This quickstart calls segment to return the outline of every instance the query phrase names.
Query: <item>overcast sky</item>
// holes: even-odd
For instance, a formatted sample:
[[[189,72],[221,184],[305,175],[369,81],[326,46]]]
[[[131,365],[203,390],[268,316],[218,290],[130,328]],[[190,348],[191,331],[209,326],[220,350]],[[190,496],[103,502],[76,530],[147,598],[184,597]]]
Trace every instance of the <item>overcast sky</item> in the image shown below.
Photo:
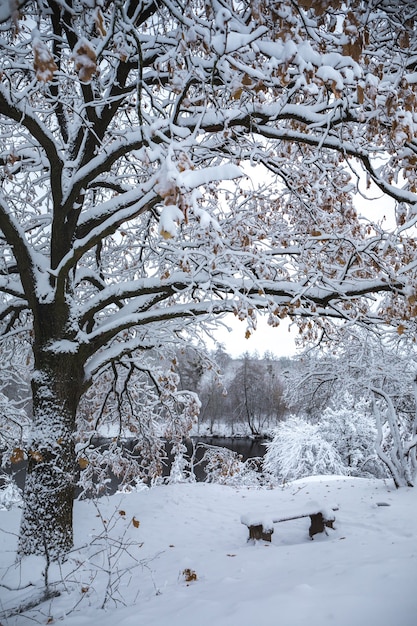
[[[267,351],[271,352],[276,356],[291,356],[295,354],[296,349],[294,340],[298,333],[298,328],[292,327],[289,331],[289,321],[285,320],[281,322],[280,326],[275,328],[268,326],[265,317],[258,317],[258,327],[255,333],[248,339],[244,338],[247,326],[245,321],[241,322],[235,316],[231,315],[224,318],[224,322],[232,329],[229,333],[224,326],[219,326],[215,334],[218,341],[224,345],[225,349],[231,356],[235,358],[241,355],[245,352],[253,353],[257,351],[261,357]]]

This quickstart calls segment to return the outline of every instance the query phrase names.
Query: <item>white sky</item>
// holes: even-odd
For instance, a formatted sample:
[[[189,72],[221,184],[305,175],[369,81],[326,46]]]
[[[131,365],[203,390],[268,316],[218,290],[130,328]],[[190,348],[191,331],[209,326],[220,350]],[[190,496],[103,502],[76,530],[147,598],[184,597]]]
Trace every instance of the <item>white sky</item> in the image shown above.
[[[279,327],[272,327],[267,324],[266,317],[258,316],[258,328],[249,339],[244,338],[247,326],[246,321],[240,321],[232,314],[229,316],[225,317],[223,321],[232,330],[228,331],[224,325],[219,325],[218,329],[214,334],[218,341],[224,345],[226,351],[234,358],[238,357],[246,352],[253,353],[257,351],[261,357],[268,350],[278,357],[294,355],[296,350],[294,340],[298,333],[298,329],[295,327],[290,328],[290,324],[289,320],[283,320]]]

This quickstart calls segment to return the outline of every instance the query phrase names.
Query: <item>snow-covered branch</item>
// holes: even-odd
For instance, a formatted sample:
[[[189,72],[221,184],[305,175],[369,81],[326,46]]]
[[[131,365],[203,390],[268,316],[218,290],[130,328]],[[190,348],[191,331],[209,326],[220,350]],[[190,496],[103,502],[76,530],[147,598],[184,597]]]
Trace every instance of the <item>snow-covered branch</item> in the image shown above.
[[[177,396],[175,377],[164,353],[164,369],[154,378],[164,387],[163,400],[156,398],[144,370],[132,366],[151,359],[185,340],[192,331],[230,310],[254,332],[258,311],[266,312],[272,327],[288,316],[297,321],[303,338],[312,343],[332,336],[340,326],[390,324],[400,336],[413,336],[417,311],[417,245],[415,240],[417,83],[413,65],[417,50],[414,10],[407,0],[411,18],[394,3],[378,2],[367,12],[353,0],[340,3],[287,0],[280,2],[151,0],[140,3],[124,0],[112,3],[51,1],[28,3],[20,1],[0,4],[0,289],[3,295],[0,329],[6,339],[30,326],[35,372],[32,379],[34,428],[22,529],[21,553],[64,554],[72,543],[71,518],[77,413],[83,394],[108,376],[99,413],[112,397],[118,414],[139,410],[141,393],[147,398],[150,415],[167,420],[177,439],[181,431],[176,415],[187,429],[196,407]],[[391,201],[370,210],[363,187],[368,184]],[[53,524],[45,511],[66,511]],[[30,7],[30,20],[18,9]],[[136,379],[121,374],[135,370]]]

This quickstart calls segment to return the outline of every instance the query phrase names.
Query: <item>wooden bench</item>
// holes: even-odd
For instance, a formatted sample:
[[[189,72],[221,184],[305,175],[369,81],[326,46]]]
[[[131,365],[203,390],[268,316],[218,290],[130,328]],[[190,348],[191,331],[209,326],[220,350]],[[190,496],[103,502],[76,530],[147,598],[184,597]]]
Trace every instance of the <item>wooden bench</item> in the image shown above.
[[[320,533],[325,532],[327,527],[334,529],[333,525],[335,521],[335,516],[326,512],[324,508],[315,508],[307,512],[303,511],[293,514],[278,516],[271,518],[265,518],[257,514],[249,514],[241,516],[241,523],[247,526],[249,530],[249,536],[248,540],[261,540],[271,542],[271,537],[274,531],[273,524],[309,517],[310,519],[309,535],[312,540],[314,535]]]

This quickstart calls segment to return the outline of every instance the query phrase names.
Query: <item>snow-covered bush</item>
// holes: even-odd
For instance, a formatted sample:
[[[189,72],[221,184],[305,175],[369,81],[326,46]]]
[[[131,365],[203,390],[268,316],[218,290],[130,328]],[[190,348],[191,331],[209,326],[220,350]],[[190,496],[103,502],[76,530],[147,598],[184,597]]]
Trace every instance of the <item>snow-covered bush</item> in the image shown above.
[[[170,471],[170,475],[166,481],[170,484],[189,482],[193,482],[197,481],[193,472],[190,460],[187,456],[187,447],[182,443],[175,443],[172,449],[172,453],[174,456]]]
[[[347,474],[346,467],[335,445],[328,441],[324,436],[318,424],[312,424],[297,416],[291,416],[285,421],[280,423],[275,430],[272,441],[267,444],[267,451],[263,461],[264,471],[273,475],[284,482],[312,475],[333,474]]]
[[[416,483],[417,469],[417,413],[416,409],[417,389],[417,354],[414,342],[414,335],[408,336],[399,325],[401,332],[391,332],[387,329],[379,334],[374,330],[351,326],[343,329],[339,328],[333,334],[325,331],[329,341],[321,343],[319,351],[308,350],[288,372],[285,398],[291,410],[307,415],[311,421],[318,422],[334,431],[330,439],[336,442],[351,474],[365,476],[370,474],[379,477],[390,475],[396,486],[412,486]],[[340,445],[348,442],[351,449],[345,451]],[[371,439],[378,461],[371,452]],[[330,419],[326,419],[326,409],[332,407],[327,415]],[[349,405],[352,409],[344,414]]]
[[[4,479],[4,483],[0,490],[0,510],[8,510],[16,505],[20,506],[22,503],[22,492],[15,482],[12,477],[5,475],[1,477]]]
[[[259,486],[262,482],[262,476],[259,465],[259,459],[254,458],[243,461],[241,455],[229,449],[218,446],[206,446],[206,450],[202,459],[206,475],[206,482],[237,486]]]
[[[27,439],[30,426],[30,421],[27,415],[23,409],[17,407],[15,402],[12,401],[0,392],[0,465],[4,465],[9,464],[11,460],[15,462],[22,460],[24,456],[23,448]]]

